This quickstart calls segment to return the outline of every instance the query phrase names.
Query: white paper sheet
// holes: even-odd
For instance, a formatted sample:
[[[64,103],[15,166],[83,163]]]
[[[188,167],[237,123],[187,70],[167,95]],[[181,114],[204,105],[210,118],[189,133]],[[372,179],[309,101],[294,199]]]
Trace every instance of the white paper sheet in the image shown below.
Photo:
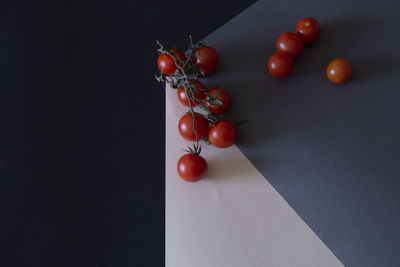
[[[191,144],[180,137],[177,127],[179,119],[186,110],[177,100],[176,91],[166,87],[166,267],[214,267],[305,266],[309,267],[334,266],[344,266],[293,210],[278,193],[247,159],[236,146],[225,149],[218,149],[209,145],[203,144],[202,156],[207,160],[209,168],[207,176],[199,182],[191,183],[183,181],[177,173],[176,166],[177,161],[185,153],[182,149]]]

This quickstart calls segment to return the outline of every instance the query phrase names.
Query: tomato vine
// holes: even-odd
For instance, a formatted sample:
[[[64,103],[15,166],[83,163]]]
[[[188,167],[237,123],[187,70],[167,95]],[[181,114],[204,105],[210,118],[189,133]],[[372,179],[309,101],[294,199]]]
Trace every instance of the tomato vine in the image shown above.
[[[188,146],[187,154],[183,155],[178,162],[177,169],[179,174],[184,180],[192,182],[200,180],[206,172],[207,168],[207,163],[200,155],[201,150],[200,139],[204,140],[206,144],[212,144],[217,147],[224,148],[231,146],[236,142],[237,136],[237,132],[236,125],[229,121],[222,121],[221,114],[227,112],[231,104],[231,98],[228,92],[222,87],[218,87],[212,88],[209,93],[199,80],[208,73],[216,69],[219,63],[219,57],[217,52],[214,48],[207,46],[201,41],[194,44],[190,35],[189,37],[189,45],[186,54],[177,48],[173,49],[165,49],[163,45],[157,41],[159,56],[157,62],[160,74],[155,76],[158,82],[170,85],[171,88],[176,89],[179,101],[185,106],[189,106],[189,111],[181,117],[178,126],[179,131],[182,137],[186,139],[194,142],[192,146]],[[204,113],[196,113],[194,109],[195,105]],[[212,130],[214,136],[208,136]],[[185,96],[181,95],[184,91]]]
[[[178,56],[176,51],[166,50],[162,44],[158,41],[156,41],[159,46],[158,50],[159,54],[165,54],[172,57],[177,68],[177,70],[172,77],[166,74],[156,75],[157,81],[169,84],[172,88],[177,89],[183,86],[189,105],[189,111],[193,117],[193,130],[196,135],[196,144],[199,148],[199,141],[197,135],[196,123],[195,119],[196,115],[192,103],[199,103],[198,105],[205,113],[205,117],[211,124],[215,124],[219,121],[218,117],[212,114],[211,110],[207,107],[206,102],[212,105],[218,104],[222,105],[223,103],[218,100],[218,93],[211,97],[206,91],[207,100],[202,100],[197,97],[197,90],[200,90],[190,82],[190,78],[197,79],[205,76],[205,72],[201,71],[198,65],[194,63],[194,58],[198,50],[205,45],[202,41],[200,41],[194,45],[191,36],[189,36],[189,54],[185,61],[184,61]]]

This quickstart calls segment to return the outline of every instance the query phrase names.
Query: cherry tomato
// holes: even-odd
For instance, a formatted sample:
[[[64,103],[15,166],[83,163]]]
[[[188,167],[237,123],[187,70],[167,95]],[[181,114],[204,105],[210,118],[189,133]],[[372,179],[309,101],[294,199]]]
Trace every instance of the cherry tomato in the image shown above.
[[[312,18],[302,18],[298,23],[296,27],[296,31],[299,36],[303,39],[304,43],[309,45],[314,43],[319,39],[320,33],[320,25],[318,21],[316,19]]]
[[[197,93],[195,89],[194,89],[196,97],[200,100],[204,100],[206,97],[206,93],[205,95],[206,89],[203,84],[199,81],[198,80],[190,79],[189,82],[192,85],[192,89],[194,86],[197,90]],[[185,90],[184,86],[180,87],[180,88],[177,93],[178,97],[178,99],[184,106],[189,107],[189,103]],[[193,107],[199,104],[197,100],[192,99],[191,102],[191,103]]]
[[[352,73],[352,67],[350,63],[345,59],[341,58],[337,58],[330,62],[328,66],[327,65],[326,73],[329,80],[334,83],[340,84],[345,82],[351,77]]]
[[[186,113],[186,114],[182,116],[179,122],[178,127],[180,133],[183,138],[190,141],[196,141],[196,136],[194,131],[193,130],[193,118],[192,113]],[[195,113],[195,121],[198,140],[204,139],[207,136],[208,132],[208,121],[203,115],[199,113]]]
[[[222,120],[219,122],[210,129],[208,137],[209,137],[209,141],[215,146],[221,148],[226,148],[231,146],[237,141],[238,135],[238,131],[236,125],[232,122],[228,120]]]
[[[175,63],[174,58],[167,54],[160,54],[157,61],[158,68],[162,74],[166,74],[170,76],[174,75],[174,74],[177,69],[177,67]],[[182,66],[184,61],[186,60],[186,57],[184,53],[180,50],[176,50],[170,49],[171,50],[167,50],[178,59],[179,59],[178,64],[178,65]]]
[[[218,67],[219,61],[219,57],[217,52],[214,48],[207,46],[202,46],[197,52],[194,59],[195,59],[195,63],[199,65],[200,69],[205,73],[209,73],[213,71]]]
[[[210,89],[208,93],[210,96],[214,96],[219,92],[217,99],[222,102],[223,105],[217,103],[213,105],[207,102],[205,104],[210,110],[213,114],[222,114],[226,112],[230,109],[232,100],[230,95],[228,91],[221,87],[215,87],[211,89]],[[206,96],[206,101],[211,98],[210,97]]]
[[[279,37],[276,42],[276,48],[279,54],[280,53],[285,54],[291,57],[291,58],[295,59],[299,58],[302,53],[304,49],[304,43],[300,36],[295,33],[290,32],[286,32],[279,36]]]
[[[206,160],[202,157],[200,155],[194,154],[189,153],[184,155],[178,160],[177,167],[178,172],[182,179],[183,179],[190,182],[196,182],[198,181],[206,174],[208,167]]]
[[[268,69],[271,74],[272,75],[276,77],[282,78],[287,76],[292,72],[294,64],[292,58],[284,54],[274,54],[269,58],[268,65]]]

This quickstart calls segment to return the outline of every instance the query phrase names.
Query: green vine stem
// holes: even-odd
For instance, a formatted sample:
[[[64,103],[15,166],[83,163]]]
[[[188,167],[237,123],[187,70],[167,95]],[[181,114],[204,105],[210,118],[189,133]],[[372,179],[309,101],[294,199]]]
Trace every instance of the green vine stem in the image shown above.
[[[192,75],[195,80],[205,76],[205,73],[200,70],[198,65],[193,62],[198,49],[205,45],[201,41],[193,45],[192,37],[189,35],[189,53],[185,61],[184,61],[177,55],[176,50],[165,50],[162,44],[158,41],[156,41],[159,46],[158,52],[161,54],[167,54],[174,60],[177,70],[173,76],[169,76],[165,74],[155,75],[156,80],[159,82],[168,83],[172,88],[177,89],[183,86],[189,105],[189,111],[192,115],[193,119],[193,128],[196,138],[196,143],[193,143],[193,149],[189,148],[188,152],[192,153],[199,154],[201,150],[201,146],[199,144],[198,136],[196,128],[196,114],[192,102],[197,103],[200,108],[205,112],[204,117],[212,124],[216,124],[219,120],[219,118],[212,114],[211,110],[207,107],[206,102],[210,104],[222,104],[222,102],[217,99],[219,91],[214,97],[206,93],[208,100],[202,100],[197,97],[198,88],[189,81],[189,75]]]

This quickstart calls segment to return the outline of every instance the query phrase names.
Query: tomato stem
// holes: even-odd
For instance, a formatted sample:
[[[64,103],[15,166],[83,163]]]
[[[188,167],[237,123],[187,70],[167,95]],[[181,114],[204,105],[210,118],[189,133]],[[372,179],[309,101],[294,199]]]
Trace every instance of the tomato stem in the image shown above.
[[[176,50],[165,50],[162,44],[157,39],[156,41],[159,46],[158,53],[161,54],[167,54],[173,59],[177,69],[172,77],[165,74],[155,75],[157,81],[170,84],[171,87],[175,89],[183,86],[189,105],[189,111],[192,115],[193,119],[193,131],[196,137],[196,143],[193,143],[193,149],[189,148],[191,152],[189,153],[199,154],[201,150],[201,146],[199,144],[198,135],[196,127],[196,115],[192,103],[196,103],[205,113],[205,117],[211,124],[215,124],[220,120],[215,116],[214,116],[209,108],[205,104],[206,100],[198,98],[196,93],[200,90],[197,86],[190,82],[189,78],[190,74],[195,79],[205,76],[205,72],[201,71],[198,65],[193,62],[198,49],[204,46],[204,42],[200,41],[194,44],[191,36],[189,36],[189,53],[185,61],[184,61],[177,55]],[[207,102],[214,103],[220,103],[216,96],[210,98]]]

